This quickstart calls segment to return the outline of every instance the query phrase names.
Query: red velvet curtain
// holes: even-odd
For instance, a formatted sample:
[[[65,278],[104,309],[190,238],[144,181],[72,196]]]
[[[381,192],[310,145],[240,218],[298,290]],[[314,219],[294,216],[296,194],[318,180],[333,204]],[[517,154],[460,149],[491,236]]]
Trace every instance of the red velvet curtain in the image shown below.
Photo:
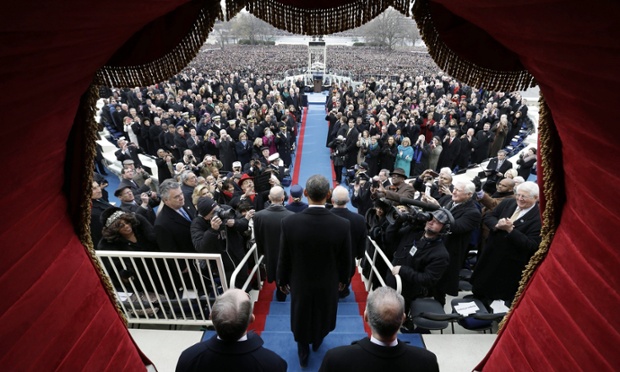
[[[614,124],[615,110],[609,107],[610,98],[615,96],[620,78],[616,70],[620,63],[620,32],[616,26],[620,8],[618,2],[600,1],[522,1],[500,2],[489,0],[458,2],[439,0],[444,9],[482,30],[504,47],[514,53],[537,81],[549,107],[561,142],[552,155],[561,157],[562,169],[552,170],[564,174],[557,180],[565,190],[565,204],[557,209],[561,214],[560,223],[547,256],[531,280],[523,297],[484,363],[484,370],[571,370],[577,368],[600,371],[617,369],[620,365],[620,356],[615,350],[620,341],[619,322],[615,314],[620,302],[617,287],[620,282],[617,272],[620,262],[617,239],[620,222],[617,213],[620,203],[613,191],[620,182],[617,170],[617,140],[620,136],[620,127]],[[459,39],[470,39],[459,24],[442,29],[446,42],[456,45]],[[485,50],[459,49],[465,59],[478,59]]]
[[[2,208],[0,278],[0,364],[4,370],[89,370],[132,371],[143,370],[146,359],[140,353],[107,295],[84,247],[78,239],[68,208],[69,200],[75,205],[80,198],[80,193],[66,193],[65,176],[71,174],[74,182],[86,168],[65,149],[81,97],[87,90],[95,74],[131,36],[154,20],[172,11],[187,1],[155,1],[151,0],[121,1],[64,1],[57,2],[20,1],[4,4],[0,31],[0,79],[2,86],[0,105],[4,125],[1,149],[5,178],[0,189],[0,204]],[[168,35],[173,37],[175,27],[168,27]],[[65,169],[65,162],[73,165]]]

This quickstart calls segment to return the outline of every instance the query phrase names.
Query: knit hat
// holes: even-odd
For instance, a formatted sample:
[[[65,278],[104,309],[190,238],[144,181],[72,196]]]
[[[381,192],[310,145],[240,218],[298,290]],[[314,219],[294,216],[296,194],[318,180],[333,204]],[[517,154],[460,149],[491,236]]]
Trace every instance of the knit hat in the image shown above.
[[[208,197],[201,197],[198,202],[197,209],[198,213],[203,217],[208,215],[217,205],[217,203],[212,199]]]

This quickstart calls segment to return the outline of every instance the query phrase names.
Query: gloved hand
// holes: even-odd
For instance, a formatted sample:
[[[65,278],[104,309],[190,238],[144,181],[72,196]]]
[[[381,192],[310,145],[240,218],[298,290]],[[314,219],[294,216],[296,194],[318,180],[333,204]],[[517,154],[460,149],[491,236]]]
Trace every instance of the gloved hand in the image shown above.
[[[471,181],[474,183],[475,187],[475,191],[477,192],[481,191],[482,188],[482,184],[479,177],[477,176]]]

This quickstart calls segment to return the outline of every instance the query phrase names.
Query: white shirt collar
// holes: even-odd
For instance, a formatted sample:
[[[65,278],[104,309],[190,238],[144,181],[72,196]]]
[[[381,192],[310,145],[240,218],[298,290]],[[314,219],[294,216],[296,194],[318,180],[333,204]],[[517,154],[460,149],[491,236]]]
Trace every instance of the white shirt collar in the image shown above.
[[[239,342],[247,341],[248,337],[247,338],[247,333],[239,339],[236,341]],[[217,338],[218,340],[222,340],[221,339],[218,335]]]
[[[393,347],[397,346],[398,342],[397,338],[396,340],[395,338],[392,342],[388,343],[383,342],[377,339],[373,336],[371,336],[370,341],[375,344],[380,346],[389,347]]]
[[[526,209],[520,209],[519,214],[517,218],[518,219],[522,217],[532,209],[536,204],[535,202],[532,206]],[[517,208],[519,208],[518,205]]]

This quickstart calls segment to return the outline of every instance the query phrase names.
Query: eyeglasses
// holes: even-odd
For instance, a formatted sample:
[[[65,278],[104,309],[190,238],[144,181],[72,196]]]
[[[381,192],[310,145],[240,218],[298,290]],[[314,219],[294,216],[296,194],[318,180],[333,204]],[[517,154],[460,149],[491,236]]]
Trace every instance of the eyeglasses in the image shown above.
[[[533,198],[532,196],[521,194],[517,194],[514,196],[518,199],[526,199],[524,200],[528,199]]]

